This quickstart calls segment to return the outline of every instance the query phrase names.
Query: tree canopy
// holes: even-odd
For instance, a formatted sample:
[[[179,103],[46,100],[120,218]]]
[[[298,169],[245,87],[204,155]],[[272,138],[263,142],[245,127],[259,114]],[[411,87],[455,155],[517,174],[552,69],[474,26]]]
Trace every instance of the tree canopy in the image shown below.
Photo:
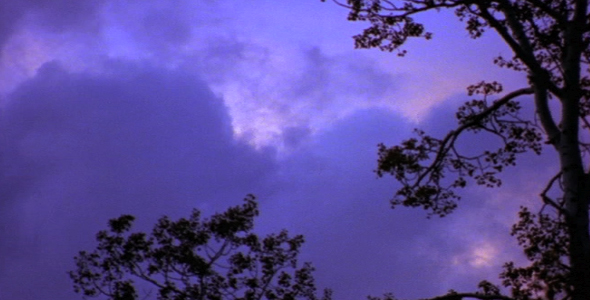
[[[330,300],[330,290],[325,290],[323,296],[317,297],[312,265],[308,263],[299,266],[297,257],[304,240],[301,235],[292,237],[285,231],[262,238],[253,233],[254,219],[258,214],[258,206],[253,196],[248,196],[242,205],[232,207],[207,219],[201,219],[199,210],[193,210],[189,217],[173,221],[166,217],[160,218],[149,235],[143,232],[131,232],[134,216],[125,215],[109,221],[109,229],[97,233],[98,246],[93,252],[81,251],[75,259],[77,268],[70,272],[75,291],[87,297],[103,297],[114,300],[144,299],[151,295],[156,299],[177,300],[188,299],[211,300],[231,299],[240,300],[285,299]],[[139,286],[147,290],[144,296],[139,294]]]
[[[404,45],[412,38],[430,39],[436,37],[415,17],[429,11],[453,10],[457,18],[464,22],[466,30],[472,38],[476,39],[490,32],[497,34],[513,52],[511,57],[497,56],[492,61],[498,66],[527,74],[528,84],[519,89],[505,92],[500,82],[480,82],[468,87],[467,94],[474,98],[457,109],[458,126],[443,137],[433,137],[418,129],[415,137],[393,146],[379,145],[378,176],[391,175],[402,185],[391,201],[393,206],[423,207],[432,215],[446,216],[457,207],[461,189],[471,184],[498,188],[502,182],[501,173],[509,167],[515,166],[519,155],[527,152],[540,153],[546,148],[552,148],[559,160],[559,165],[555,167],[555,176],[549,179],[539,198],[545,208],[539,213],[533,213],[524,206],[520,212],[520,221],[514,225],[512,234],[516,236],[531,264],[525,267],[517,267],[509,261],[500,276],[504,287],[509,288],[509,295],[502,295],[499,287],[483,281],[479,293],[453,293],[440,297],[446,299],[472,298],[487,299],[590,299],[590,244],[588,212],[590,197],[590,177],[586,158],[590,153],[590,144],[582,138],[589,133],[590,93],[590,73],[588,67],[590,60],[590,25],[587,0],[350,0],[345,2],[333,1],[349,10],[348,20],[369,22],[369,27],[354,37],[356,48],[376,48],[405,55]],[[457,145],[458,138],[467,132],[492,135],[498,138],[501,146],[474,155],[465,153]],[[535,118],[528,118],[521,113],[522,101],[530,101],[535,107]],[[549,105],[550,99],[556,99],[556,110]]]

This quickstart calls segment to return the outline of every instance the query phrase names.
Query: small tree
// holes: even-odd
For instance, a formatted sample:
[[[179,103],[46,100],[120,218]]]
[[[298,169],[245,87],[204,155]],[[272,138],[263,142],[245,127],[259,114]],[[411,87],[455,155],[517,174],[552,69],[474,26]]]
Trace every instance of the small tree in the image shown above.
[[[523,207],[520,213],[520,222],[512,228],[531,263],[530,267],[518,268],[512,263],[507,263],[501,276],[503,285],[511,289],[512,299],[559,299],[590,300],[590,242],[589,227],[590,177],[582,155],[590,155],[590,145],[581,139],[581,134],[588,134],[590,123],[587,119],[590,112],[590,73],[588,68],[590,61],[590,19],[587,0],[348,0],[344,2],[334,1],[350,10],[348,20],[369,22],[370,26],[354,38],[356,48],[378,48],[385,51],[394,51],[403,56],[406,52],[402,47],[409,38],[433,38],[414,17],[429,11],[452,9],[475,40],[487,31],[495,31],[513,51],[513,57],[496,57],[493,62],[498,66],[526,73],[529,85],[504,95],[501,83],[481,82],[468,87],[468,95],[477,97],[460,107],[456,115],[459,125],[442,138],[433,137],[417,130],[417,136],[393,147],[379,145],[378,175],[391,175],[403,185],[391,201],[393,206],[423,207],[432,215],[444,216],[455,209],[459,197],[457,190],[465,187],[471,182],[489,187],[501,186],[500,173],[508,167],[516,165],[517,154],[528,152],[541,153],[544,143],[550,145],[560,159],[555,176],[548,181],[540,196],[543,205],[552,209],[535,215]],[[467,132],[496,136],[500,144],[497,148],[487,149],[475,154],[462,152],[456,144],[458,138]],[[479,293],[450,294],[441,298],[511,299],[500,295],[499,287],[483,282]],[[522,117],[520,101],[532,101],[536,111],[535,118]],[[550,110],[549,99],[557,99],[558,110]]]
[[[297,256],[304,241],[301,235],[290,237],[286,231],[260,238],[252,232],[254,219],[258,214],[257,204],[253,196],[248,196],[242,206],[231,207],[223,213],[214,215],[209,219],[201,220],[199,211],[194,209],[189,218],[172,221],[166,217],[160,218],[149,236],[142,232],[131,232],[134,216],[126,215],[109,221],[109,231],[101,231],[97,234],[98,246],[93,252],[81,251],[75,259],[77,269],[70,272],[75,291],[87,297],[106,296],[107,299],[118,300],[139,299],[136,281],[143,282],[143,286],[157,290],[157,299],[176,300],[225,300],[236,299],[245,300],[276,299],[293,300],[297,299],[318,300],[314,279],[312,275],[313,268],[308,262],[298,268]],[[331,294],[327,289],[321,299],[329,300]],[[149,297],[150,291],[144,297]]]

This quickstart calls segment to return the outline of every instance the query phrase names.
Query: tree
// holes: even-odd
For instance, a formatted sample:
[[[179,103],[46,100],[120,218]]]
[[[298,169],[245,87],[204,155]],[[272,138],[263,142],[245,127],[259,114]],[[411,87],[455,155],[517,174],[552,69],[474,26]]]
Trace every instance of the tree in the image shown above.
[[[477,39],[489,30],[498,34],[513,52],[513,57],[498,57],[493,60],[497,66],[527,73],[528,85],[505,94],[499,82],[481,82],[468,87],[468,94],[477,98],[464,104],[457,112],[458,126],[442,138],[433,137],[418,129],[417,137],[409,139],[396,146],[379,145],[378,176],[391,175],[403,185],[391,201],[393,206],[423,207],[432,215],[444,216],[454,210],[459,199],[458,190],[472,183],[489,187],[501,186],[501,174],[507,167],[516,165],[517,155],[527,152],[539,153],[545,148],[553,149],[560,161],[554,177],[549,180],[540,198],[544,206],[553,209],[535,215],[525,208],[520,211],[520,222],[514,226],[513,233],[524,248],[531,265],[520,269],[509,262],[501,275],[503,285],[510,288],[514,299],[558,298],[577,300],[590,300],[590,245],[588,207],[590,199],[590,177],[582,155],[590,155],[590,145],[580,137],[590,131],[590,81],[588,65],[590,61],[590,25],[587,0],[348,0],[344,3],[333,0],[349,10],[348,20],[365,21],[371,25],[354,37],[356,48],[376,48],[404,55],[403,45],[411,38],[431,39],[433,35],[414,17],[429,11],[453,10],[472,38]],[[475,155],[463,153],[456,144],[459,137],[468,132],[493,135],[501,142],[498,148],[483,150]],[[445,299],[470,297],[484,299],[510,299],[501,295],[498,287],[484,281],[478,294],[451,294],[441,297]],[[531,101],[536,109],[536,118],[528,119],[519,114],[521,106],[520,101]],[[558,109],[551,110],[549,99],[557,99]]]
[[[149,236],[142,232],[131,232],[134,216],[126,215],[110,220],[108,231],[101,231],[97,234],[98,246],[93,252],[81,251],[75,259],[77,269],[70,272],[75,291],[87,297],[105,296],[109,299],[116,300],[139,299],[135,280],[158,290],[156,299],[177,300],[186,300],[190,299],[207,300],[235,299],[246,300],[276,299],[293,300],[297,299],[318,300],[313,274],[313,268],[308,262],[298,268],[297,256],[304,241],[302,236],[290,237],[286,231],[260,238],[252,232],[254,219],[258,214],[257,204],[253,196],[248,196],[241,206],[232,207],[223,213],[214,215],[209,219],[201,220],[199,210],[193,210],[190,217],[172,221],[166,217],[159,219]],[[325,290],[322,300],[330,300],[330,290]]]

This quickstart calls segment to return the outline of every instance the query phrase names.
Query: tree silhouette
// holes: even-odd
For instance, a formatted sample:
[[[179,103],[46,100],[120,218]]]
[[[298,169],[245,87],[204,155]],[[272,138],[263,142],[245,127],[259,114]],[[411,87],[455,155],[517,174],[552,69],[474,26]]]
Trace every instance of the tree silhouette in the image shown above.
[[[297,255],[304,241],[302,236],[290,237],[286,231],[260,238],[252,232],[254,219],[258,214],[257,204],[253,196],[248,196],[242,205],[229,208],[223,213],[214,215],[209,219],[202,220],[198,210],[193,210],[190,217],[172,221],[166,217],[160,218],[149,236],[142,232],[131,232],[134,216],[126,215],[110,220],[108,231],[101,231],[97,234],[98,246],[93,252],[81,251],[75,259],[77,269],[70,272],[75,291],[87,297],[105,296],[113,300],[124,300],[139,299],[137,281],[150,288],[144,297],[149,297],[153,289],[157,289],[157,299],[174,300],[227,300],[231,299],[240,300],[283,299],[330,300],[330,291],[325,289],[323,297],[317,297],[312,267],[308,262],[298,267]]]
[[[516,165],[518,155],[527,152],[541,153],[544,143],[550,145],[560,159],[555,176],[549,180],[540,198],[544,206],[544,213],[534,214],[525,208],[521,209],[519,222],[512,230],[531,261],[531,266],[519,268],[508,262],[501,275],[502,284],[511,289],[511,296],[502,296],[498,287],[483,281],[479,293],[451,293],[438,299],[478,298],[483,299],[559,299],[590,300],[590,245],[588,208],[590,197],[590,178],[583,156],[590,154],[590,145],[580,137],[590,129],[590,123],[587,119],[590,111],[590,80],[588,66],[590,59],[590,25],[587,0],[349,0],[345,2],[333,1],[349,10],[348,20],[369,22],[370,26],[354,37],[356,48],[376,48],[404,55],[403,45],[410,38],[430,39],[433,35],[413,17],[426,12],[451,9],[464,24],[471,37],[476,39],[489,30],[498,34],[514,53],[512,57],[496,57],[493,62],[500,67],[527,73],[528,85],[505,94],[499,82],[481,82],[468,87],[468,95],[476,98],[462,105],[457,112],[458,126],[442,138],[433,137],[418,129],[416,137],[407,140],[396,146],[379,145],[378,176],[391,175],[402,184],[391,201],[393,206],[423,207],[432,215],[444,216],[457,208],[458,190],[472,183],[489,187],[501,186],[500,174],[508,167]],[[475,155],[462,152],[456,144],[459,137],[467,132],[492,135],[500,141],[500,147],[485,150]],[[532,101],[537,114],[533,120],[522,117],[520,101]],[[558,109],[552,110],[549,105],[550,99],[557,99]]]

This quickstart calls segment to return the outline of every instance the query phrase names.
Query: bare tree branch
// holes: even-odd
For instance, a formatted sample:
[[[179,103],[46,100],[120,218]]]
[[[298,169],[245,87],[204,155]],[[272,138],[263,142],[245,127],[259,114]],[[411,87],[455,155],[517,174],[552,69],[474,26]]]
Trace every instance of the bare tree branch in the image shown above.
[[[550,180],[540,195],[542,199],[545,204],[549,205],[559,211],[559,213],[566,215],[567,211],[560,205],[548,196],[547,195],[547,194],[551,189],[556,181],[560,179],[562,172],[560,171]]]
[[[539,116],[543,129],[548,137],[548,143],[554,145],[552,146],[557,147],[561,136],[561,132],[555,122],[548,104],[548,96],[547,91],[541,84],[537,84],[533,77],[533,85],[535,92],[535,97],[534,97],[537,114]]]

